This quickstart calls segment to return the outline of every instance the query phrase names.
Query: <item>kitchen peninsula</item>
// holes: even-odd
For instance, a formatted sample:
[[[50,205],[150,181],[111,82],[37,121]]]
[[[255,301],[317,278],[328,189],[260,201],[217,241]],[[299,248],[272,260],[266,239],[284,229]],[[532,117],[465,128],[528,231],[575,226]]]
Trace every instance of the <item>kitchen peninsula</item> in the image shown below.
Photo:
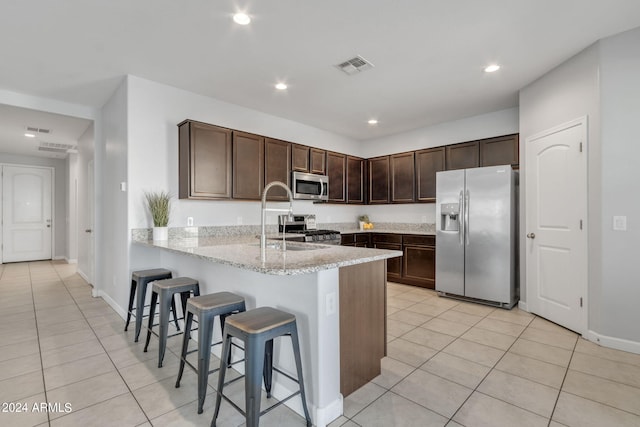
[[[401,251],[385,250],[305,243],[287,243],[287,251],[280,250],[281,241],[270,239],[264,263],[260,256],[259,239],[254,235],[171,238],[167,241],[154,241],[134,233],[131,259],[136,261],[131,270],[160,266],[170,269],[177,275],[192,277],[199,280],[202,294],[229,290],[244,297],[248,308],[270,306],[282,309],[296,315],[298,322],[306,393],[314,425],[324,426],[342,414],[342,398],[366,383],[380,373],[380,360],[386,352],[386,259],[401,256]],[[274,344],[274,363],[290,374],[296,373],[290,342],[282,339]],[[273,396],[277,398],[296,390],[296,384],[274,372]],[[297,412],[302,413],[299,398],[286,402]],[[214,338],[220,338],[220,330],[216,325]]]

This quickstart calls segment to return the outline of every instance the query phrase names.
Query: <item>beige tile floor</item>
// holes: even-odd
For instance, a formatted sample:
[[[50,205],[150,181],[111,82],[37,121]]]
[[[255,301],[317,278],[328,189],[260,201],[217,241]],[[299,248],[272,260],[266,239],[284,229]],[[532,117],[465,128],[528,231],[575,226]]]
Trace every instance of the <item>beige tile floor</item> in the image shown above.
[[[597,346],[552,323],[517,309],[509,311],[437,297],[434,292],[404,285],[388,283],[388,356],[383,361],[383,373],[344,400],[344,414],[330,426],[640,426],[640,356]],[[157,368],[157,341],[154,336],[148,354],[142,351],[143,343],[134,343],[131,332],[123,332],[123,321],[103,300],[90,297],[90,287],[75,272],[75,266],[56,262],[31,262],[0,266],[0,402],[0,426],[209,426],[213,410],[213,393],[217,375],[211,375],[204,415],[196,414],[196,376],[187,368],[180,389],[174,387],[181,337],[170,338],[163,369]],[[260,419],[263,426],[303,426],[304,420],[283,405]],[[243,418],[228,405],[223,406],[218,426],[243,426]],[[229,388],[238,404],[242,399],[242,380]]]

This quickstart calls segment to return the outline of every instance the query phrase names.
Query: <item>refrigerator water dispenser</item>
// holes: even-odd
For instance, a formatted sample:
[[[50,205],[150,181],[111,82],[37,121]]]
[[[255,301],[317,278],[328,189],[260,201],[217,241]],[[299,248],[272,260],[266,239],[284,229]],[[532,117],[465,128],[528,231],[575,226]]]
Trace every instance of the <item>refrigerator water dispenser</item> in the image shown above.
[[[459,231],[459,214],[460,208],[459,203],[443,203],[440,210],[441,216],[441,222],[440,226],[442,231]]]

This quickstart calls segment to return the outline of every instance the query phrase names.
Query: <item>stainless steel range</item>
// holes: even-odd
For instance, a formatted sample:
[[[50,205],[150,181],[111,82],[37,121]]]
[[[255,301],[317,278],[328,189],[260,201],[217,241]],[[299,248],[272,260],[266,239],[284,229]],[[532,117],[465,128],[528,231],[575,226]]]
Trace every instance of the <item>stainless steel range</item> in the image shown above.
[[[317,229],[315,215],[311,214],[306,215],[293,215],[293,220],[290,219],[288,215],[279,215],[278,219],[279,227],[279,232],[282,232],[300,235],[288,237],[285,240],[340,245],[340,231]]]

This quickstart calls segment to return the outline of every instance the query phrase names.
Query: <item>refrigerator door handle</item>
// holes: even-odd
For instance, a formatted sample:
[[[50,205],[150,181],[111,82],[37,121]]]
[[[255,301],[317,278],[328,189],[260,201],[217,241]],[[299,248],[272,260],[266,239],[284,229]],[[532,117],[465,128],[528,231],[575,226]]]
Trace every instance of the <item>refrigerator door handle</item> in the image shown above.
[[[466,190],[464,205],[464,221],[465,225],[464,227],[465,231],[466,245],[469,245],[469,210],[470,198],[470,194],[469,190]]]
[[[464,203],[463,190],[460,190],[459,196],[459,200],[460,214],[458,215],[459,229],[459,241],[460,245],[464,245],[464,241],[465,227],[465,221],[462,214],[464,211]]]

